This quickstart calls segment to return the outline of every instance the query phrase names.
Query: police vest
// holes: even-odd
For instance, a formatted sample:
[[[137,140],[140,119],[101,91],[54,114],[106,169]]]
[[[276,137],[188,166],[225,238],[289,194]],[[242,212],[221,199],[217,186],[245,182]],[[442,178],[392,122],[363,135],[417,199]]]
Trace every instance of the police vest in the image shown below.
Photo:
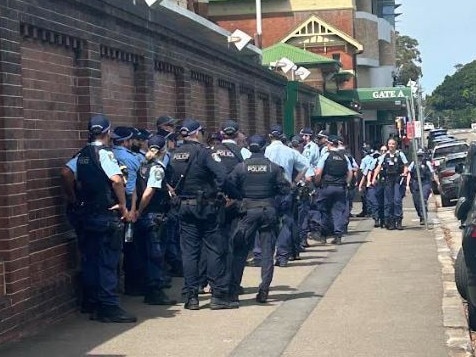
[[[264,199],[274,197],[276,193],[276,177],[277,171],[273,169],[273,164],[269,159],[262,157],[256,158],[249,158],[244,161],[244,164],[243,198],[260,199]]]
[[[429,168],[425,159],[423,162],[419,163],[420,166],[420,170],[421,180],[423,183],[430,183],[432,178],[432,173]],[[418,180],[416,166],[418,163],[414,163],[414,164],[411,171],[411,179],[412,181],[416,181]]]
[[[345,186],[348,169],[348,163],[347,159],[343,153],[338,151],[330,150],[329,155],[325,161],[323,172],[323,178],[322,182],[326,185],[341,186]]]
[[[390,153],[386,153],[383,160],[382,168],[383,172],[383,176],[387,177],[398,176],[402,174],[404,170],[404,164],[400,156],[400,152],[399,151],[395,152],[395,153],[393,157],[391,157]]]
[[[77,168],[77,186],[80,200],[87,206],[94,210],[102,210],[107,209],[119,202],[112,188],[112,182],[101,167],[99,159],[99,150],[107,150],[113,156],[112,150],[104,146],[91,145],[87,145],[78,153]]]
[[[215,152],[220,158],[226,169],[227,175],[231,172],[238,163],[243,162],[243,159],[241,155],[241,148],[237,145],[233,143],[221,143],[215,146]]]
[[[155,188],[155,192],[146,208],[142,211],[145,213],[153,212],[154,213],[160,213],[167,212],[170,207],[170,197],[168,193],[167,187],[165,183],[165,167],[160,163],[153,161],[143,162],[140,167],[137,178],[136,185],[136,191],[138,200],[137,204],[138,206],[142,198],[144,192],[147,187],[147,183],[149,179],[152,167],[156,166],[160,166],[164,171],[163,184],[161,189]]]
[[[207,176],[208,171],[203,167],[201,167],[197,159],[199,158],[201,150],[206,150],[202,144],[187,142],[175,150],[171,159],[171,164],[173,171],[173,179],[172,181],[177,193],[182,197],[195,197],[198,191],[203,191],[207,195],[211,195],[214,191],[216,194],[216,188],[213,178]]]

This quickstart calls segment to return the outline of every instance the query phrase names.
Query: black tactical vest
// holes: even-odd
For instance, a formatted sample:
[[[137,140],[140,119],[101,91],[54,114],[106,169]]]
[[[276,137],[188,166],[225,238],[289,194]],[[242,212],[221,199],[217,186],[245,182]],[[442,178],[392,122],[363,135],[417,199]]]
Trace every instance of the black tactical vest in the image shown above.
[[[225,167],[228,175],[238,163],[243,162],[243,159],[241,155],[241,148],[237,145],[233,143],[221,143],[215,146],[215,150],[216,154],[220,157],[221,161]]]
[[[105,173],[100,164],[99,157],[99,152],[101,149],[109,151],[113,155],[112,151],[108,148],[104,146],[91,145],[87,145],[78,153],[77,168],[77,186],[80,200],[93,211],[97,210],[99,211],[106,210],[118,202],[117,198],[112,188],[112,183]]]
[[[432,173],[427,165],[427,161],[425,159],[424,161],[420,163],[416,162],[413,166],[411,172],[411,180],[417,181],[418,180],[417,175],[416,165],[420,165],[420,170],[421,180],[423,183],[427,183],[431,182],[432,177]]]
[[[207,150],[202,144],[187,142],[175,150],[172,156],[170,164],[172,167],[174,188],[179,196],[190,198],[195,197],[199,191],[203,191],[206,196],[210,196],[214,193],[216,193],[215,183],[212,176],[211,178],[207,169],[203,167],[200,161],[201,153],[202,150]],[[190,166],[187,170],[189,163],[190,161]]]
[[[273,170],[273,164],[269,159],[262,157],[255,158],[248,158],[243,162],[245,173],[243,184],[243,198],[258,199],[264,199],[274,197],[276,193],[276,177],[277,173]]]
[[[348,169],[348,163],[347,159],[343,153],[338,151],[330,150],[329,155],[325,161],[322,177],[323,177],[322,181],[324,185],[342,186],[346,186],[346,180]]]
[[[404,165],[402,159],[401,159],[399,151],[397,151],[392,158],[390,155],[390,153],[386,153],[383,162],[382,166],[383,172],[383,176],[388,177],[393,177],[398,176],[402,174],[404,170]]]
[[[147,183],[149,179],[152,167],[156,166],[160,166],[164,171],[164,175],[162,184],[162,188],[158,189],[156,187],[154,194],[151,199],[149,203],[143,212],[148,213],[152,212],[155,213],[160,213],[167,212],[170,208],[170,198],[165,181],[165,167],[161,163],[153,161],[143,162],[140,167],[137,178],[136,185],[136,191],[138,200],[137,204],[139,205],[141,199],[144,192],[147,187]]]

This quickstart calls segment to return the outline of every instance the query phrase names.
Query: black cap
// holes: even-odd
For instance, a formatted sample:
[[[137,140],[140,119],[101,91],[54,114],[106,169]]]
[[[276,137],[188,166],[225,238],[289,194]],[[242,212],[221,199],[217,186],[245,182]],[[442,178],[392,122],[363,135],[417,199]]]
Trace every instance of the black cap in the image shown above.
[[[250,148],[254,148],[253,147],[261,149],[266,145],[266,140],[263,136],[255,134],[255,135],[250,136],[247,140]]]
[[[238,123],[232,120],[227,120],[222,126],[222,132],[227,135],[233,135],[239,131],[239,127]]]
[[[177,122],[177,120],[169,116],[161,116],[158,118],[157,119],[156,123],[157,127],[158,127],[162,125],[168,125],[166,124],[175,125]]]
[[[327,139],[332,145],[337,146],[339,143],[339,137],[336,135],[329,135]]]
[[[283,134],[283,130],[282,126],[278,124],[273,124],[270,129],[270,133],[273,137],[280,138]]]
[[[110,136],[111,136],[111,138],[118,142],[120,141],[124,141],[132,138],[133,134],[129,127],[127,127],[119,126],[114,129]]]
[[[100,135],[98,134],[103,134],[110,130],[111,125],[109,119],[103,115],[99,114],[92,117],[89,121],[88,126],[88,130],[93,134]]]
[[[318,138],[328,138],[330,134],[329,133],[329,132],[325,130],[321,130],[317,135]]]
[[[197,120],[190,118],[186,118],[183,122],[180,129],[180,134],[184,137],[188,136],[202,129],[201,125],[200,124]]]
[[[301,130],[299,134],[302,135],[308,135],[312,136],[314,133],[312,129],[310,128],[305,128],[301,129]]]
[[[166,142],[165,138],[163,136],[157,135],[152,135],[148,140],[148,147],[151,148],[155,148],[159,150],[160,150],[165,146]]]

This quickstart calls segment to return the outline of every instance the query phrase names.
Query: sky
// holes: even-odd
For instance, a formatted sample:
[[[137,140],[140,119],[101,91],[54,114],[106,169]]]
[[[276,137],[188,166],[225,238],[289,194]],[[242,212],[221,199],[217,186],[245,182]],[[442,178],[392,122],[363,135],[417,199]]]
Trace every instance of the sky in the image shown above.
[[[396,20],[396,30],[402,34],[418,40],[418,48],[421,52],[423,76],[421,82],[424,93],[431,94],[434,89],[443,82],[446,75],[452,75],[455,71],[454,66],[458,64],[466,64],[476,59],[476,43],[473,38],[474,17],[476,13],[476,0],[455,0],[446,2],[442,0],[396,0],[402,5],[396,9],[396,13],[403,13]]]

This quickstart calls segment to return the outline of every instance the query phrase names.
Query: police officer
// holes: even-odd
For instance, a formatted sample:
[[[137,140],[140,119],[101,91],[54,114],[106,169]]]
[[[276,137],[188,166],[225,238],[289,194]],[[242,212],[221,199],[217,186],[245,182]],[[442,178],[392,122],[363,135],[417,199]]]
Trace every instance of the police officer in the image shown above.
[[[174,173],[172,184],[176,193],[181,200],[180,211],[180,233],[182,256],[184,272],[184,286],[183,291],[186,309],[195,310],[199,309],[198,293],[199,285],[199,272],[198,268],[202,244],[205,245],[207,260],[207,275],[212,288],[211,309],[226,309],[239,307],[230,302],[228,294],[228,280],[226,272],[227,241],[220,233],[218,218],[222,204],[219,193],[224,191],[226,179],[226,171],[219,156],[201,143],[203,139],[203,131],[199,122],[193,119],[185,119],[180,129],[181,134],[184,138],[184,143],[174,151],[171,162]]]
[[[110,138],[110,122],[104,115],[96,115],[91,118],[88,125],[90,137],[90,143],[79,152],[77,159],[77,173],[78,198],[84,205],[84,236],[83,253],[85,265],[83,269],[83,284],[86,288],[91,303],[96,306],[97,319],[103,322],[136,322],[136,317],[128,313],[120,307],[117,291],[118,283],[117,267],[120,261],[123,236],[123,224],[121,220],[129,220],[129,213],[126,207],[126,199],[122,175],[113,153],[108,147]]]
[[[165,166],[162,161],[166,151],[165,150],[166,141],[164,137],[155,134],[148,141],[148,151],[146,154],[146,160],[141,164],[139,176],[137,180],[137,190],[139,202],[137,213],[136,234],[134,241],[140,246],[145,267],[144,275],[145,285],[145,293],[144,302],[153,305],[172,305],[177,302],[170,299],[164,292],[165,283],[164,260],[163,248],[160,242],[166,239],[167,231],[165,227],[168,212],[170,208],[170,198],[168,188],[165,181]]]
[[[361,195],[362,205],[362,211],[355,216],[357,217],[366,217],[370,212],[369,204],[367,194],[367,175],[369,170],[369,166],[370,166],[373,160],[371,147],[368,145],[364,145],[362,148],[363,157],[359,166],[359,171],[360,179],[358,185],[358,189]]]
[[[180,249],[179,226],[178,212],[175,206],[170,208],[165,225],[167,232],[164,239],[161,240],[166,262],[170,269],[169,270],[170,275],[176,277],[183,277],[183,268]],[[166,176],[168,176],[171,171],[169,165],[173,152],[177,146],[177,138],[176,127],[178,120],[168,115],[164,115],[157,118],[156,122],[157,134],[165,138],[166,142],[165,153],[161,161],[166,168]]]
[[[391,137],[387,143],[388,151],[379,157],[378,161],[378,165],[374,173],[375,177],[382,173],[382,181],[384,188],[384,206],[385,224],[387,229],[391,230],[395,229],[402,230],[403,209],[402,204],[402,185],[407,182],[405,177],[408,171],[408,161],[404,153],[398,150],[397,149],[397,141]]]
[[[283,136],[283,131],[282,126],[276,124],[271,127],[269,136],[271,143],[265,148],[265,156],[274,163],[284,168],[285,177],[289,182],[295,185],[304,177],[309,165],[307,160],[303,155],[283,144],[281,140]],[[276,260],[276,265],[282,267],[286,267],[293,250],[293,239],[292,235],[294,220],[292,213],[292,197],[290,193],[286,195],[277,197],[277,205],[282,216],[282,227],[277,239]],[[293,170],[297,173],[293,179]]]
[[[125,190],[126,194],[126,207],[130,212],[131,216],[135,216],[136,212],[136,203],[137,197],[135,192],[137,175],[140,165],[142,159],[135,153],[130,150],[132,143],[132,139],[133,133],[131,128],[120,126],[115,128],[111,135],[114,144],[112,150],[124,175],[126,182]],[[143,262],[140,256],[135,242],[133,240],[124,244],[123,270],[124,268],[124,293],[127,295],[142,295],[142,290],[143,267]]]
[[[239,221],[237,227],[232,236],[233,253],[233,260],[230,287],[230,295],[234,301],[238,301],[238,293],[248,252],[255,239],[255,233],[259,233],[258,239],[261,250],[261,274],[262,280],[255,300],[260,303],[266,303],[274,269],[273,257],[276,241],[276,233],[277,217],[274,205],[274,198],[276,194],[284,195],[289,194],[290,184],[285,178],[283,169],[264,157],[263,149],[266,143],[264,136],[254,135],[249,139],[249,147],[252,153],[251,157],[244,160],[244,162],[236,166],[229,176],[229,181],[238,191],[246,213]]]
[[[365,167],[362,172],[362,173],[365,178],[367,203],[370,211],[371,216],[374,220],[374,227],[384,228],[385,224],[384,217],[384,203],[383,186],[378,178],[374,184],[373,178],[375,169],[377,166],[378,159],[382,153],[383,154],[387,152],[387,146],[381,146],[380,151],[376,150],[372,151],[371,155],[372,159]]]
[[[310,203],[310,197],[309,193],[314,190],[313,180],[314,172],[318,162],[320,155],[319,147],[313,140],[314,131],[310,128],[302,128],[299,133],[303,141],[303,147],[302,154],[308,161],[309,167],[305,175],[305,182],[299,190],[298,192],[301,193],[298,197],[299,198],[298,205],[298,221],[299,240],[297,243],[297,249],[302,252],[307,244],[307,236],[309,232],[309,227],[308,223],[309,219]],[[299,258],[299,252],[297,254],[297,258]]]
[[[415,208],[420,219],[420,226],[425,224],[424,220],[425,214],[423,210],[424,208],[427,213],[427,202],[431,192],[431,183],[433,178],[439,186],[439,181],[438,177],[435,173],[430,161],[427,159],[425,151],[422,149],[417,150],[417,162],[412,161],[408,167],[407,186],[411,193]],[[420,188],[418,182],[417,169],[417,164],[419,166],[424,204],[423,208],[422,205],[420,195]]]
[[[333,233],[335,237],[332,243],[340,245],[348,217],[345,217],[347,202],[347,188],[350,184],[353,176],[353,172],[351,164],[349,160],[339,148],[338,150],[339,140],[338,136],[328,136],[329,143],[328,150],[321,157],[315,171],[315,177],[316,183],[322,185],[316,201],[316,205],[321,212],[326,212],[331,215],[333,223]]]

